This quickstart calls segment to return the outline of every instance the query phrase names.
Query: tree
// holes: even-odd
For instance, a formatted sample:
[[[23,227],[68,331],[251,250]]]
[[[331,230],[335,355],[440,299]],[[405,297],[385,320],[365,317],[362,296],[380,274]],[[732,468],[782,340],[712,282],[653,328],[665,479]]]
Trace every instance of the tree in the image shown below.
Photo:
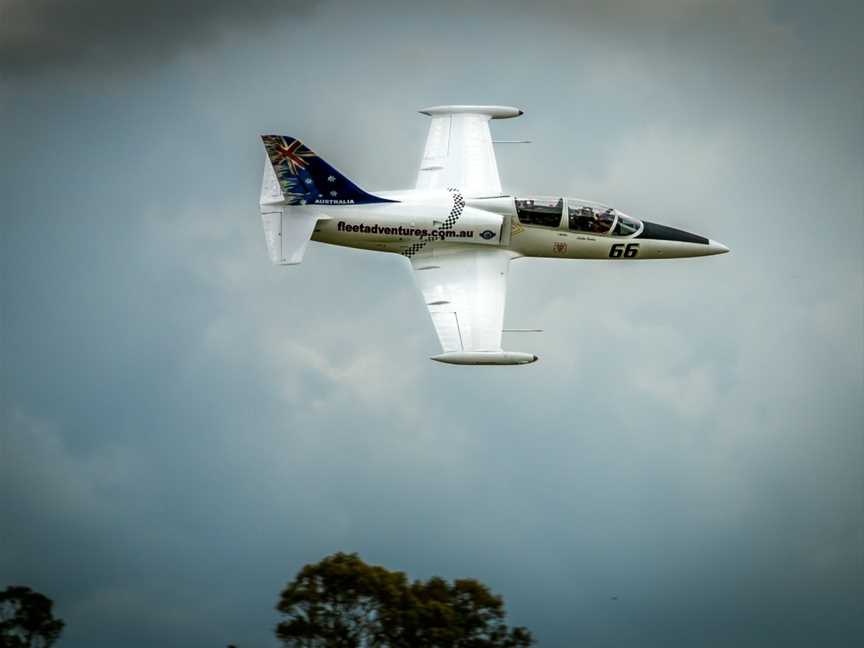
[[[438,577],[409,583],[404,573],[391,571],[379,566],[368,565],[355,554],[336,553],[315,564],[305,566],[282,592],[276,609],[287,618],[276,626],[276,635],[287,648],[524,648],[534,645],[533,636],[524,628],[508,628],[502,599],[477,580],[461,579],[450,583]]]
[[[24,586],[10,586],[0,594],[0,648],[48,648],[58,639],[65,625],[62,620],[54,618],[52,612],[53,602],[47,597]]]

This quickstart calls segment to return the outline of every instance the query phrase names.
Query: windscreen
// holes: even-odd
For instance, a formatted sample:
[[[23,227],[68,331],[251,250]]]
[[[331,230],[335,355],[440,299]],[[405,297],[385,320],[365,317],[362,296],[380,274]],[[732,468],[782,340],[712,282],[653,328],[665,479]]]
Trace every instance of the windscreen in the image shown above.
[[[615,226],[614,231],[614,236],[629,236],[638,232],[641,228],[641,222],[626,215],[620,212],[617,212],[618,216],[618,221]]]

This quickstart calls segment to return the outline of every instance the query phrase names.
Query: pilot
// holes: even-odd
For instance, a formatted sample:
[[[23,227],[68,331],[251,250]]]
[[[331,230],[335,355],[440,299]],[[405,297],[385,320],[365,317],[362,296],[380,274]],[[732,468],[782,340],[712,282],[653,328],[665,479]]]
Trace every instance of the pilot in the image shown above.
[[[593,231],[597,233],[606,233],[610,228],[613,221],[614,223],[614,210],[611,207],[601,214],[595,211],[594,214]]]
[[[593,210],[589,210],[591,214],[591,231],[594,233],[604,233],[608,229],[601,219],[599,214]]]

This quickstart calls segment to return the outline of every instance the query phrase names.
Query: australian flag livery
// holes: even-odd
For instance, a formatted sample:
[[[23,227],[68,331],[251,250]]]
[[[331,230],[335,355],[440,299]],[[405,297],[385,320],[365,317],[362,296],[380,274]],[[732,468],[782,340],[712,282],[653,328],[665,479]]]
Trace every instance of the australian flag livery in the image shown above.
[[[349,205],[390,202],[397,202],[375,196],[364,191],[326,162],[298,140],[287,136],[265,135],[262,138],[270,161],[280,186],[285,203],[292,205]]]

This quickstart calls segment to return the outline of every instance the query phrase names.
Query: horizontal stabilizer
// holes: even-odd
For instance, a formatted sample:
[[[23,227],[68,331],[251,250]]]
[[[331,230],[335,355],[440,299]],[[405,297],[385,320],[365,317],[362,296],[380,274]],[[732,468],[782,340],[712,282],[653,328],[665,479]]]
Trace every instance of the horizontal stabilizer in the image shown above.
[[[431,357],[431,359],[442,363],[463,365],[514,365],[529,364],[538,360],[538,356],[528,353],[500,351],[462,351],[444,353]]]
[[[301,263],[318,218],[316,214],[287,207],[278,211],[261,212],[262,220],[269,257],[274,264],[281,265],[293,265]]]

